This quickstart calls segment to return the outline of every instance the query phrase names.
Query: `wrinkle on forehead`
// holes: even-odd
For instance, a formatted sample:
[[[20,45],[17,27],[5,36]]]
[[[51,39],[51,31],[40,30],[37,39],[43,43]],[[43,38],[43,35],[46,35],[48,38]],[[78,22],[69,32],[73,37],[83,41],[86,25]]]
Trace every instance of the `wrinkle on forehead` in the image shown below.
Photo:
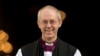
[[[57,17],[56,11],[52,9],[47,8],[47,9],[42,10],[41,13],[40,17],[42,18],[43,17]]]

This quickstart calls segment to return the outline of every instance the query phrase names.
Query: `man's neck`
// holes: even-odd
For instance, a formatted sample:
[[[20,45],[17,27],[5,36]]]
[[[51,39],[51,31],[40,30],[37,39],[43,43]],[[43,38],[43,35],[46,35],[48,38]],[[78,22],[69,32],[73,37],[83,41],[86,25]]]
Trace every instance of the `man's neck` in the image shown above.
[[[56,41],[57,39],[57,37],[55,37],[51,39],[46,39],[42,37],[42,40],[49,44],[50,44]]]

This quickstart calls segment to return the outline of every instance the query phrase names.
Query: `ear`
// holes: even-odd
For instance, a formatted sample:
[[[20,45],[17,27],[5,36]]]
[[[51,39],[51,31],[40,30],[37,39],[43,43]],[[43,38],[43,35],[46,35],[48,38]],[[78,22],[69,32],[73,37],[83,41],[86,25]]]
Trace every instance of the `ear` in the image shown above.
[[[37,24],[40,29],[40,24],[38,19],[37,21]]]
[[[62,20],[60,20],[59,23],[59,27],[63,26],[62,25]]]

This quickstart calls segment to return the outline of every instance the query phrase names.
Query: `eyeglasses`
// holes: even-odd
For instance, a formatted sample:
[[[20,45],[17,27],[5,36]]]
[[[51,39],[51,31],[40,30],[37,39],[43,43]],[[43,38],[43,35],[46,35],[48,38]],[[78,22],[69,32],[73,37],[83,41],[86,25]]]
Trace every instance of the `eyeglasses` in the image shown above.
[[[39,22],[43,25],[47,25],[49,23],[52,25],[56,24],[58,21],[57,20],[53,20],[47,21],[49,20],[44,20]]]

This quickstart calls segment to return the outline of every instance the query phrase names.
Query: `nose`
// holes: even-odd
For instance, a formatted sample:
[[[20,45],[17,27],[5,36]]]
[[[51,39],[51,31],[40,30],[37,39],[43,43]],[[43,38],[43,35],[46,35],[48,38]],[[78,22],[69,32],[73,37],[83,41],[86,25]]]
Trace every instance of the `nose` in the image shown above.
[[[51,27],[51,25],[49,21],[47,24],[47,27]]]

